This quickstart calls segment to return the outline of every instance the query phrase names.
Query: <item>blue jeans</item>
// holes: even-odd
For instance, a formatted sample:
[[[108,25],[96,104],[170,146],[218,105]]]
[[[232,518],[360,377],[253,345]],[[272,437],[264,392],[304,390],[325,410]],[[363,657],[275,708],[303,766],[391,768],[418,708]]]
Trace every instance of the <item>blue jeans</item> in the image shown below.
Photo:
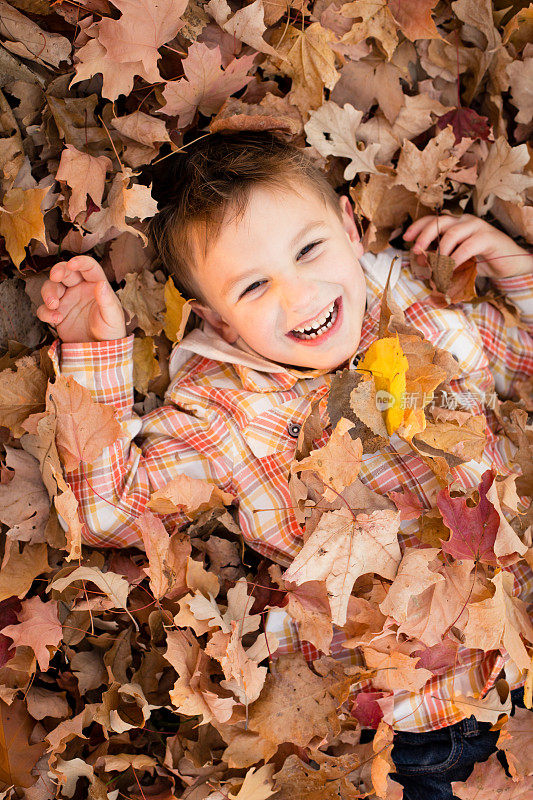
[[[478,721],[472,716],[453,725],[427,732],[420,733],[399,731],[394,733],[392,757],[397,770],[389,775],[404,787],[404,800],[454,800],[455,796],[452,791],[451,781],[465,781],[471,773],[476,762],[484,762],[496,749],[496,742],[499,736],[499,731],[490,731],[491,724]],[[523,697],[523,687],[510,692],[514,710],[515,705],[524,708]],[[503,766],[508,766],[502,753],[500,759]],[[368,739],[368,734],[363,739]]]

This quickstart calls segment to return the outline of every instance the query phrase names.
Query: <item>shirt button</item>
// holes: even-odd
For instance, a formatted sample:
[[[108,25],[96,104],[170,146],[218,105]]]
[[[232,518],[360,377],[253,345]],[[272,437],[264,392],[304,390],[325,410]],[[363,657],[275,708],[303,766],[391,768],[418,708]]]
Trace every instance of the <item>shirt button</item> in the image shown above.
[[[294,438],[298,438],[301,429],[301,425],[297,423],[293,423],[292,421],[288,423],[287,430],[290,436]]]

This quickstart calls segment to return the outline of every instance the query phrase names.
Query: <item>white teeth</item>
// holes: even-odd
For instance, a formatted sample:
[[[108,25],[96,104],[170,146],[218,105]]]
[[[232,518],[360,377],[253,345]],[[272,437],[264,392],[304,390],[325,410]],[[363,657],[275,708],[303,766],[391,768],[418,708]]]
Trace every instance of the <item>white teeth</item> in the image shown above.
[[[335,306],[335,302],[334,301],[326,311],[319,319],[314,321],[312,325],[310,323],[304,327],[298,328],[292,329],[297,332],[304,333],[309,333],[318,327],[322,326],[328,317],[333,311]]]
[[[333,303],[331,308],[326,315],[327,316],[321,318],[320,325],[316,325],[319,329],[317,330],[313,328],[300,329],[296,328],[292,331],[300,334],[299,338],[303,340],[307,340],[321,336],[330,328],[335,324],[338,313],[334,303]],[[322,321],[325,321],[331,314],[331,317],[328,323],[324,325]]]

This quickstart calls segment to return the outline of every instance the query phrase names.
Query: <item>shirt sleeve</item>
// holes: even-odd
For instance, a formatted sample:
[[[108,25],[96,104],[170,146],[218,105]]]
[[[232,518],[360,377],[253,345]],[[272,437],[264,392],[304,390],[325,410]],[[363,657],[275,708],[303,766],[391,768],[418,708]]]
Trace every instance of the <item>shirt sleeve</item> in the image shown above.
[[[143,512],[151,494],[181,473],[216,484],[225,491],[232,492],[232,466],[230,433],[222,416],[207,412],[201,419],[172,405],[163,405],[140,418],[133,410],[133,349],[134,335],[119,340],[84,343],[62,343],[57,339],[48,351],[57,375],[69,375],[90,391],[94,401],[113,405],[117,410],[123,434],[96,459],[68,473],[68,481],[79,503],[79,513],[83,524],[82,539],[87,545],[108,547],[143,546],[140,528],[136,520]],[[165,516],[165,521],[178,525],[184,524],[188,519],[180,512]]]
[[[503,399],[512,397],[515,393],[515,383],[533,375],[533,274],[491,280],[493,286],[517,306],[522,323],[527,327],[510,326],[502,313],[492,303],[485,301],[468,308],[469,315],[481,334],[484,349],[489,361],[497,392]]]

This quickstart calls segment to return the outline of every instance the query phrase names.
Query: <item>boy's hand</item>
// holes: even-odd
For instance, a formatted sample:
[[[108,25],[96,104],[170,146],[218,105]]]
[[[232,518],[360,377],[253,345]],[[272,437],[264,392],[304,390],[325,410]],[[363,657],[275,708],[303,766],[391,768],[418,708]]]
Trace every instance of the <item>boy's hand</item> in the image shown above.
[[[79,255],[67,261],[59,262],[51,268],[48,279],[42,286],[41,293],[44,303],[39,306],[36,313],[40,320],[56,327],[59,338],[64,342],[88,342],[120,339],[126,337],[126,329],[123,309],[109,283],[101,266],[91,256]]]
[[[404,240],[413,241],[413,253],[422,253],[428,249],[434,240],[438,238],[438,251],[444,255],[451,256],[458,266],[473,256],[478,263],[478,274],[492,278],[510,277],[533,273],[533,256],[513,241],[513,239],[486,222],[472,215],[466,214],[458,217],[448,215],[436,216],[425,216],[410,225],[404,234]]]

